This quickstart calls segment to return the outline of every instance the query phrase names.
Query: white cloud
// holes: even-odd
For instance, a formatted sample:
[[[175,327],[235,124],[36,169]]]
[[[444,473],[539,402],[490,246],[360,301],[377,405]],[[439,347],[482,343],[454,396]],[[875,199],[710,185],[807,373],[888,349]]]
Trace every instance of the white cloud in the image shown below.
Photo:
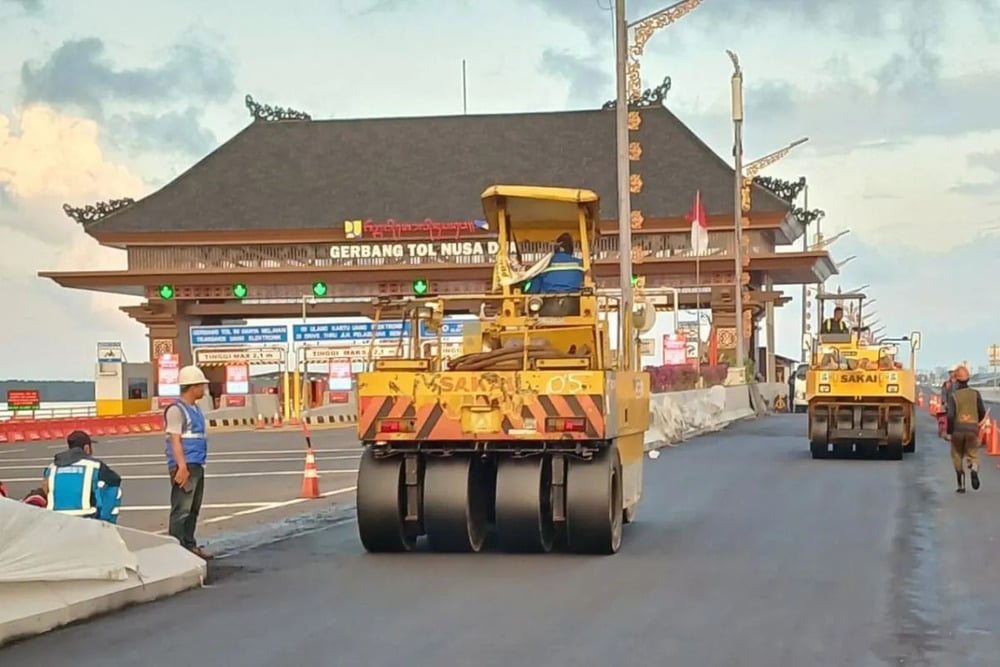
[[[5,324],[0,339],[5,351],[4,376],[34,377],[87,377],[92,374],[91,361],[97,339],[121,338],[134,358],[145,358],[142,327],[129,320],[117,307],[137,300],[108,294],[67,291],[35,275],[42,270],[112,270],[126,268],[122,251],[100,247],[77,223],[63,214],[61,203],[83,204],[123,196],[140,197],[147,188],[126,166],[107,161],[98,144],[98,126],[92,121],[62,114],[44,106],[32,106],[11,117],[0,115],[0,185],[12,204],[0,209],[0,227],[6,259],[0,267],[0,276],[8,286]],[[40,355],[40,341],[48,341],[48,353]]]

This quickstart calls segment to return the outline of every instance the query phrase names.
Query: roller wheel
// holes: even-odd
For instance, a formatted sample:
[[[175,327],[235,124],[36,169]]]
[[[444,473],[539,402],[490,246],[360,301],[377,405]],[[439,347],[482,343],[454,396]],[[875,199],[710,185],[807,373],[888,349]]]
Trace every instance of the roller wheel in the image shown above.
[[[904,446],[903,449],[904,453],[915,453],[917,441],[916,434],[916,430],[915,427],[911,435],[910,443]]]
[[[425,466],[423,503],[424,526],[431,548],[437,551],[456,552],[480,552],[485,540],[489,508],[486,493],[485,467],[478,457],[455,456],[447,458],[428,460]]]
[[[496,493],[496,525],[501,548],[507,551],[522,552],[550,552],[553,546],[555,531],[552,513],[551,460],[547,455],[523,459],[505,458],[500,461],[497,470]]]
[[[633,523],[635,519],[637,512],[637,508],[638,506],[637,503],[629,507],[625,508],[623,515],[624,522],[627,524]]]
[[[827,419],[823,413],[817,412],[812,415],[809,425],[810,448],[811,454],[813,459],[824,459],[830,457],[829,448],[829,435]]]
[[[590,461],[572,459],[567,473],[566,498],[566,526],[568,547],[573,552],[591,554],[615,554],[621,547],[624,517],[622,490],[622,473],[616,446],[612,445],[596,454]]]
[[[888,443],[885,449],[886,457],[891,460],[902,460],[904,450],[903,443],[905,423],[902,418],[897,417],[890,419],[887,425],[887,439]]]
[[[366,448],[361,459],[358,477],[356,496],[357,520],[360,540],[368,552],[400,552],[413,550],[417,537],[410,532],[405,524],[404,458],[399,456],[381,459],[376,459],[371,448]]]

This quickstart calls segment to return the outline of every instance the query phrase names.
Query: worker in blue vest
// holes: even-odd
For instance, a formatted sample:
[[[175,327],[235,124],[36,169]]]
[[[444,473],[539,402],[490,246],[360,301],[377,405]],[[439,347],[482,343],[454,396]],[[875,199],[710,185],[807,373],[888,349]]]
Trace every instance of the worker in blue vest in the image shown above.
[[[121,477],[102,461],[93,455],[93,441],[87,432],[76,430],[67,436],[68,449],[56,454],[52,463],[43,472],[43,483],[42,490],[47,499],[47,508],[68,515],[90,518],[116,523],[121,502]]]
[[[208,560],[213,557],[199,547],[194,536],[203,497],[208,443],[205,417],[197,403],[204,395],[209,381],[198,366],[186,366],[179,371],[180,398],[166,408],[164,415],[165,421],[165,451],[171,483],[171,505],[169,521],[169,534],[178,540],[182,546],[201,558]]]
[[[527,292],[535,294],[577,293],[582,289],[584,273],[582,261],[574,255],[574,243],[572,237],[567,233],[563,233],[556,240],[554,253],[547,267],[539,274],[531,279]]]

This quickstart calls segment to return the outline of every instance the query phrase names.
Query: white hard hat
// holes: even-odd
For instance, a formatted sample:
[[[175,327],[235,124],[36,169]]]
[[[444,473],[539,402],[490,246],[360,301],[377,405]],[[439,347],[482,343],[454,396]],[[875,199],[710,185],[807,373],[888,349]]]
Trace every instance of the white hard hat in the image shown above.
[[[183,387],[186,386],[208,384],[209,382],[201,369],[195,365],[190,365],[182,368],[179,373],[179,380],[178,384]]]

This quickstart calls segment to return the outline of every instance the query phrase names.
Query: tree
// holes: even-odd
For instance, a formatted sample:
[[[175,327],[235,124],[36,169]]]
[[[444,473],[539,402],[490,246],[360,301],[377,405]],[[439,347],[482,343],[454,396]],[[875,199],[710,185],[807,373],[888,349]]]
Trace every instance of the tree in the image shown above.
[[[818,209],[805,209],[794,204],[806,186],[806,180],[803,176],[794,182],[776,178],[763,176],[754,177],[754,183],[768,190],[776,196],[792,205],[791,213],[804,227],[825,217],[825,211]]]

